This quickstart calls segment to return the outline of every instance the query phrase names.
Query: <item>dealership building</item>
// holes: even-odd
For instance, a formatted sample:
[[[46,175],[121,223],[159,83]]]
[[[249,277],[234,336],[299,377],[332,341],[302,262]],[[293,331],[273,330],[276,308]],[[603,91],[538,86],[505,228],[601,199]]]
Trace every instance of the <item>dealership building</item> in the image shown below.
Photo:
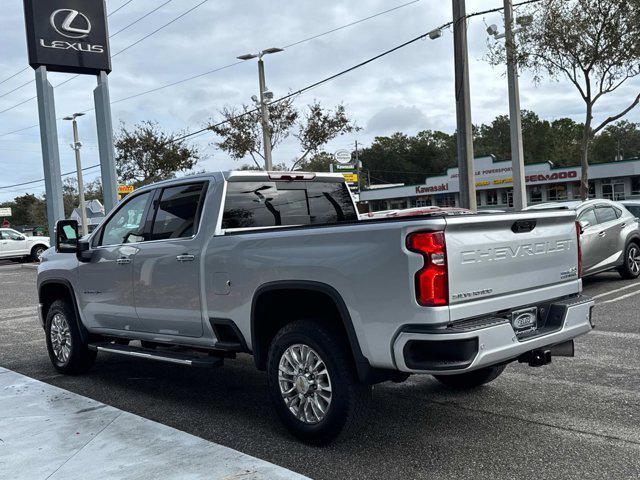
[[[457,168],[449,168],[445,175],[428,177],[422,185],[379,187],[360,192],[360,201],[366,211],[374,211],[429,206],[459,206],[459,174]],[[525,176],[528,204],[577,199],[580,199],[580,181],[582,168],[578,166],[564,167],[554,167],[550,162],[526,164]],[[602,198],[616,200],[622,200],[640,195],[640,158],[591,165],[589,169],[589,198]],[[510,161],[496,161],[494,156],[474,159],[478,209],[507,209],[513,206],[513,190],[512,165]]]

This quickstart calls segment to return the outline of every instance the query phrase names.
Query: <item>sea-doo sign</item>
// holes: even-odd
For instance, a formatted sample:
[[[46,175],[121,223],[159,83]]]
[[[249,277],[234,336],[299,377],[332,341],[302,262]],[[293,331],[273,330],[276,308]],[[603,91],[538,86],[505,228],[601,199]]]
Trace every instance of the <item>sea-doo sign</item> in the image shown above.
[[[44,65],[48,70],[53,71],[87,74],[97,74],[101,71],[111,72],[108,36],[104,0],[24,0],[26,27],[30,64],[34,69]]]

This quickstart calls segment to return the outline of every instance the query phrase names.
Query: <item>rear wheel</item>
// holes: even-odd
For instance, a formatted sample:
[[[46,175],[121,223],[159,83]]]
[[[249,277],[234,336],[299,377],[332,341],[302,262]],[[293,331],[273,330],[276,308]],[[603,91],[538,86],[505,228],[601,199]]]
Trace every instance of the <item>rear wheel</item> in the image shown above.
[[[348,347],[339,340],[339,336],[317,321],[300,320],[283,327],[275,337],[270,347],[267,369],[270,394],[279,417],[292,434],[306,442],[314,444],[325,444],[342,434],[347,434],[356,430],[355,426],[359,424],[365,417],[371,392],[370,386],[359,383]]]
[[[640,274],[640,247],[635,243],[631,243],[625,248],[624,263],[618,270],[623,279],[636,279]]]
[[[474,389],[491,382],[501,375],[507,365],[499,365],[497,366],[489,367],[462,374],[452,375],[434,375],[435,378],[442,384],[452,389],[461,390]]]
[[[84,373],[92,367],[96,357],[96,353],[88,348],[80,333],[73,308],[66,301],[58,300],[53,303],[48,311],[45,326],[47,350],[52,364],[57,371],[67,374],[77,374]]]

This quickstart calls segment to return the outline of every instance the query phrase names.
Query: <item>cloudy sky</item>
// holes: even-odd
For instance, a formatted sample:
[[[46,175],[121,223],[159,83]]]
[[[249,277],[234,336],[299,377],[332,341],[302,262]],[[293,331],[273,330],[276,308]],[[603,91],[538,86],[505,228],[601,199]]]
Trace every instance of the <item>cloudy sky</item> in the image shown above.
[[[114,127],[123,122],[130,126],[142,120],[155,120],[167,131],[196,130],[224,106],[239,106],[257,92],[257,67],[253,60],[127,101],[118,100],[231,64],[238,55],[273,46],[288,45],[403,4],[410,0],[322,0],[208,0],[189,14],[114,58],[110,80]],[[342,102],[362,130],[354,135],[338,139],[326,148],[330,151],[351,146],[356,140],[366,146],[378,135],[434,129],[452,132],[455,127],[455,108],[453,86],[453,37],[449,30],[440,39],[419,42],[352,73],[307,92],[295,100],[300,108],[316,99],[328,107]],[[267,85],[278,96],[307,85],[360,62],[452,19],[450,1],[418,0],[392,12],[287,49],[266,59]],[[38,127],[11,134],[7,133],[38,124],[37,105],[34,99],[0,115],[0,202],[26,192],[43,193],[43,183],[10,189],[1,187],[43,178]],[[498,13],[470,20],[469,35],[473,123],[487,122],[509,110],[504,69],[491,67],[483,60],[487,52],[486,25],[502,21]],[[525,72],[522,79],[522,107],[536,111],[542,118],[571,117],[581,122],[583,105],[573,88],[564,83],[544,81],[536,87]],[[0,23],[0,82],[27,66],[22,0],[5,0]],[[118,52],[198,4],[203,0],[174,0],[110,40],[112,53]],[[94,77],[81,77],[55,89],[57,117],[93,108]],[[4,95],[34,78],[31,69],[0,85],[0,112],[35,95],[34,83]],[[108,18],[112,34],[168,0],[134,0]],[[193,139],[205,157],[198,168],[207,170],[230,169],[239,165],[211,144],[216,139],[208,134]],[[94,117],[90,114],[80,120],[80,132],[83,143],[83,167],[99,163]],[[619,110],[637,90],[640,81],[633,82],[601,102],[598,118]],[[69,144],[71,140],[70,124],[60,121],[58,127],[62,172],[74,171],[75,163]],[[275,162],[291,162],[298,154],[296,143],[291,140],[274,151]],[[502,0],[467,0],[468,13],[502,5]],[[128,0],[106,0],[109,13],[124,5]],[[49,74],[53,86],[69,78],[67,74]],[[87,181],[99,176],[99,168],[86,172]],[[640,121],[640,108],[629,116],[629,120]]]

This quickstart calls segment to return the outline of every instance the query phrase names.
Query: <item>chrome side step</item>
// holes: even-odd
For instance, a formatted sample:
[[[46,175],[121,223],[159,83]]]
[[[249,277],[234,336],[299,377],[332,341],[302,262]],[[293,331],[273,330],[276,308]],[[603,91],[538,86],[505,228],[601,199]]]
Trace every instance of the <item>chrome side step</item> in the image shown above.
[[[222,366],[224,362],[223,357],[211,356],[203,356],[163,350],[149,349],[126,345],[119,345],[106,342],[104,343],[89,344],[88,347],[95,351],[120,355],[181,365],[196,367],[212,368]]]

